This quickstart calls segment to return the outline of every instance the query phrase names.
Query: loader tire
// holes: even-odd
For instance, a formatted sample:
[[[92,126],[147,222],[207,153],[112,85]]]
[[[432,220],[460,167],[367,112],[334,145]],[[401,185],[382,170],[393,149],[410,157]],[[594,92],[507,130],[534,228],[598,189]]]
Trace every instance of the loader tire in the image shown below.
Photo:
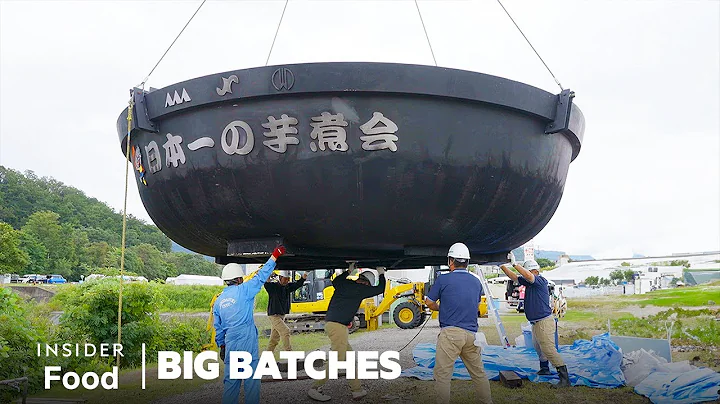
[[[411,329],[420,325],[424,316],[419,306],[410,302],[404,302],[397,305],[393,313],[393,320],[398,327],[404,329]]]

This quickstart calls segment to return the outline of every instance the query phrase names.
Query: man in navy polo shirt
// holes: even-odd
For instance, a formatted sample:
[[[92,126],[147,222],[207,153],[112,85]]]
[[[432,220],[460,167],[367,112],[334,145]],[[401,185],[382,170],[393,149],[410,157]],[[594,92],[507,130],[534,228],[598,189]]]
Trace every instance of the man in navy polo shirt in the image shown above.
[[[532,334],[533,344],[540,360],[540,366],[539,375],[550,375],[548,359],[558,371],[559,383],[554,387],[570,387],[568,369],[558,352],[555,343],[556,322],[552,314],[548,285],[548,281],[540,275],[539,266],[535,260],[527,260],[521,265],[514,262],[514,256],[509,255],[515,269],[519,272],[521,276],[509,269],[504,264],[500,267],[507,276],[525,287],[524,309],[526,317],[532,325]]]
[[[481,348],[474,345],[475,335],[478,329],[477,320],[478,305],[483,292],[480,280],[467,271],[470,255],[468,247],[460,242],[451,246],[448,255],[448,264],[450,272],[438,277],[425,299],[426,304],[433,310],[439,310],[439,320],[441,329],[436,346],[434,373],[437,403],[450,403],[450,384],[456,359],[460,356],[470,375],[479,403],[492,404],[490,385],[484,370],[481,355]]]

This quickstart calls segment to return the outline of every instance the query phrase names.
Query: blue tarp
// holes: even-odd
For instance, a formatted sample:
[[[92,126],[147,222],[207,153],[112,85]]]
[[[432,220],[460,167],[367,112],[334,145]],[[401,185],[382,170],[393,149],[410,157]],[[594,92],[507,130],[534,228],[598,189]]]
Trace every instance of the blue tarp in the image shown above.
[[[708,368],[698,368],[688,372],[677,373],[659,372],[653,372],[645,379],[635,387],[635,392],[648,397],[654,403],[694,403],[706,401],[713,401],[719,398],[718,390],[720,389],[720,374]]]
[[[571,345],[561,345],[559,351],[567,365],[572,385],[581,385],[598,388],[614,388],[624,385],[625,379],[621,369],[622,357],[618,347],[610,339],[608,333],[592,337],[592,341],[584,340],[577,340]],[[539,376],[535,374],[539,369],[539,362],[535,350],[531,347],[512,347],[505,349],[499,346],[485,346],[482,351],[482,357],[486,373],[490,380],[499,380],[499,371],[506,370],[513,371],[521,377],[533,382],[540,382],[557,383],[557,373],[549,376]],[[414,360],[418,366],[403,371],[401,376],[417,378],[421,380],[432,380],[435,355],[435,344],[431,343],[417,344],[413,352]],[[460,358],[455,363],[453,379],[470,380],[470,376]]]

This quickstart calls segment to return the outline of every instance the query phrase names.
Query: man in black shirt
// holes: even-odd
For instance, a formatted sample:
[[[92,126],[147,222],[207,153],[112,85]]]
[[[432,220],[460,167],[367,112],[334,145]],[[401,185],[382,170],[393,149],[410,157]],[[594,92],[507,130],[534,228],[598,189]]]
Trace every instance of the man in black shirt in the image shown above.
[[[267,291],[269,296],[267,313],[271,321],[271,332],[269,344],[267,350],[273,352],[277,346],[279,341],[282,340],[285,351],[291,351],[292,349],[290,342],[290,330],[284,321],[285,315],[289,313],[290,309],[290,297],[293,292],[303,286],[304,282],[307,277],[307,273],[293,283],[289,283],[291,274],[291,271],[280,271],[278,282],[267,282],[263,285]]]
[[[370,282],[364,274],[360,275],[356,281],[347,279],[349,270],[337,276],[333,281],[334,293],[329,304],[325,320],[325,330],[331,342],[330,350],[338,352],[338,360],[342,361],[346,360],[346,351],[353,351],[348,341],[348,325],[352,323],[362,301],[367,298],[383,293],[386,285],[385,272],[384,268],[378,268],[379,282],[378,286],[371,286]],[[327,367],[325,379],[316,381],[313,387],[307,392],[312,399],[319,401],[329,401],[331,397],[322,393],[322,387],[327,381]],[[352,392],[353,399],[358,399],[367,395],[367,391],[363,389],[359,379],[348,379]]]

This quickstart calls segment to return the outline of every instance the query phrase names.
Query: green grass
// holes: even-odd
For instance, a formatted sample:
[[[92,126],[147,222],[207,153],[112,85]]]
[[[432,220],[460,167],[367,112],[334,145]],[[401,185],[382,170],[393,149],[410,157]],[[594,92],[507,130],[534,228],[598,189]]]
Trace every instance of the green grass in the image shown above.
[[[713,301],[720,304],[720,286],[699,286],[697,287],[680,288],[661,290],[651,292],[636,298],[636,302],[651,305],[664,307],[681,306],[703,306],[708,305],[708,301]]]
[[[211,301],[216,294],[221,293],[224,287],[220,286],[188,285],[178,285],[158,284],[157,287],[162,297],[160,311],[209,311]]]
[[[715,282],[698,286],[659,290],[640,295],[598,296],[597,297],[568,299],[568,313],[577,310],[606,310],[610,309],[615,310],[624,308],[631,305],[668,307],[679,306],[706,306],[710,300],[720,303],[720,280]]]

